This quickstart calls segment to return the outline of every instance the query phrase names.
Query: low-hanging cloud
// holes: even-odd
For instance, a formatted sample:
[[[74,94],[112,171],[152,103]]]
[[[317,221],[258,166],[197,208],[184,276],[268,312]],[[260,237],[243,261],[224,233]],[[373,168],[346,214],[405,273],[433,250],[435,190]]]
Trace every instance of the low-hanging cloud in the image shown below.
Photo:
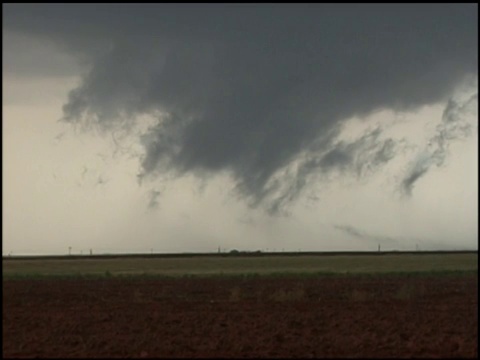
[[[159,205],[159,198],[161,195],[161,191],[154,189],[148,193],[149,199],[148,209],[157,209]]]
[[[365,241],[374,245],[384,246],[384,248],[397,249],[405,243],[405,239],[402,239],[389,236],[385,236],[373,235],[362,230],[356,227],[349,225],[333,225],[335,229],[345,233],[355,238]]]
[[[17,5],[4,5],[4,30],[53,41],[91,67],[83,76],[81,84],[72,90],[64,107],[64,121],[98,127],[106,131],[132,126],[141,115],[151,115],[159,121],[140,137],[146,153],[141,161],[141,175],[154,177],[160,174],[204,174],[228,173],[234,182],[236,193],[254,206],[265,205],[273,214],[294,199],[308,183],[309,174],[352,168],[358,176],[387,162],[395,155],[396,141],[381,136],[381,128],[365,134],[357,141],[350,143],[338,139],[344,121],[354,116],[363,117],[379,109],[410,111],[425,105],[447,100],[457,86],[469,76],[478,76],[478,17],[476,4],[397,5],[259,4],[133,4]],[[418,164],[403,180],[402,187],[408,192],[430,166]]]
[[[439,167],[443,165],[448,154],[450,141],[466,139],[472,133],[473,129],[473,125],[467,116],[478,112],[478,95],[476,92],[464,101],[456,101],[450,98],[443,113],[441,123],[437,125],[435,133],[426,146],[411,163],[409,168],[401,182],[401,190],[406,195],[411,196],[415,183],[429,171],[434,166]]]
[[[387,251],[417,250],[442,249],[449,250],[458,249],[458,245],[454,246],[448,244],[444,242],[432,239],[428,239],[428,241],[419,237],[389,236],[374,234],[354,226],[345,224],[335,224],[333,228],[363,242],[373,249],[377,249]]]

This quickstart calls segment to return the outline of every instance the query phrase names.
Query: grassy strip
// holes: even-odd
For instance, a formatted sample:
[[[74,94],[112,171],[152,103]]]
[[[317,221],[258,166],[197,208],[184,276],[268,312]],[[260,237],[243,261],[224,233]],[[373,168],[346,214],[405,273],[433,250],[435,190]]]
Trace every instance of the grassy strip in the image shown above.
[[[367,278],[390,277],[410,277],[449,276],[459,276],[478,275],[478,270],[433,270],[429,271],[400,271],[378,272],[271,272],[259,273],[255,272],[237,273],[223,273],[219,272],[205,273],[177,274],[151,273],[125,273],[113,274],[109,272],[101,273],[38,273],[8,274],[3,276],[3,281],[10,280],[37,280],[62,279],[69,280],[122,279],[176,279],[221,278],[240,278],[244,279],[257,278],[306,278],[329,277],[356,277]]]
[[[474,254],[442,254],[420,256],[408,255],[363,256],[316,256],[294,257],[280,257],[276,256],[243,258],[239,257],[227,258],[216,257],[194,258],[124,259],[66,260],[25,260],[3,261],[3,275],[27,273],[46,273],[50,274],[79,273],[102,274],[108,272],[116,274],[121,273],[159,273],[168,274],[213,273],[232,273],[313,272],[381,272],[404,271],[459,270],[469,270],[478,269],[478,256]]]
[[[162,278],[227,276],[231,277],[258,276],[308,276],[361,275],[403,273],[415,274],[424,273],[476,272],[478,271],[478,256],[474,254],[437,254],[418,256],[405,254],[390,256],[336,256],[272,257],[232,258],[209,257],[199,258],[119,259],[87,260],[25,260],[3,261],[3,279],[22,278],[100,278],[112,276],[117,277],[149,277]]]

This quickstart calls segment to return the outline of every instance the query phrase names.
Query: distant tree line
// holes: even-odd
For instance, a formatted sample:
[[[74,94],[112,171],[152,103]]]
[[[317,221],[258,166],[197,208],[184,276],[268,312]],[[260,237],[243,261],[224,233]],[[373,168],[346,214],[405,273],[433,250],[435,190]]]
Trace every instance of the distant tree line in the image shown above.
[[[232,256],[247,255],[247,254],[250,255],[260,254],[262,253],[261,250],[251,251],[241,251],[234,249],[233,249],[227,254]]]

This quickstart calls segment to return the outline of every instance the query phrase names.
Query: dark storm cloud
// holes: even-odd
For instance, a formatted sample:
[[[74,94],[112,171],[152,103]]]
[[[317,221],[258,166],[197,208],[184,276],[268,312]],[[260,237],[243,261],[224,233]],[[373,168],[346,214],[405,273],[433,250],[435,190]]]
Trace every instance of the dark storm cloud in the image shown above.
[[[3,43],[3,50],[2,57],[3,73],[23,77],[32,77],[36,76],[51,77],[69,76],[78,72],[80,68],[75,64],[74,59],[66,54],[60,54],[54,57],[50,56],[56,49],[55,44],[48,39],[34,39],[28,36],[17,33],[7,32],[4,31],[2,35]]]
[[[410,165],[409,169],[406,173],[401,183],[401,188],[403,193],[410,196],[416,182],[422,177],[434,166],[439,167],[443,165],[448,154],[450,141],[465,139],[471,134],[473,126],[472,122],[468,120],[468,115],[478,113],[478,94],[474,94],[464,101],[456,101],[450,98],[443,113],[441,123],[437,126],[435,135],[429,140],[428,144],[425,148]]]
[[[273,213],[292,200],[305,186],[311,172],[352,169],[359,175],[386,162],[394,156],[395,144],[392,139],[382,139],[380,132],[368,133],[357,143],[348,144],[337,139],[343,121],[353,116],[363,117],[378,109],[413,110],[420,106],[446,100],[456,86],[468,76],[477,76],[478,20],[476,4],[407,5],[249,4],[117,4],[73,5],[4,5],[4,29],[51,40],[92,66],[81,84],[72,90],[64,107],[64,120],[74,123],[89,124],[108,130],[130,125],[139,114],[156,115],[160,121],[141,138],[147,152],[142,160],[143,176],[156,175],[169,172],[179,175],[189,172],[202,175],[226,172],[232,176],[237,193],[253,206],[264,204]]]

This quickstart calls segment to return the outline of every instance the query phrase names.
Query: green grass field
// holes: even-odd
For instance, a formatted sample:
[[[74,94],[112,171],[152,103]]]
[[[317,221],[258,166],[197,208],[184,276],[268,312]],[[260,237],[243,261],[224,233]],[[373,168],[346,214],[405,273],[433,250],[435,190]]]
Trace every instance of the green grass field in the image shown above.
[[[411,254],[399,254],[365,255],[332,255],[280,256],[272,255],[256,257],[243,256],[239,257],[206,256],[198,257],[146,257],[126,258],[118,257],[96,259],[96,257],[47,259],[3,259],[3,278],[58,276],[94,276],[145,275],[167,276],[210,275],[237,275],[300,274],[314,274],[318,273],[331,274],[419,273],[478,271],[478,253]]]

